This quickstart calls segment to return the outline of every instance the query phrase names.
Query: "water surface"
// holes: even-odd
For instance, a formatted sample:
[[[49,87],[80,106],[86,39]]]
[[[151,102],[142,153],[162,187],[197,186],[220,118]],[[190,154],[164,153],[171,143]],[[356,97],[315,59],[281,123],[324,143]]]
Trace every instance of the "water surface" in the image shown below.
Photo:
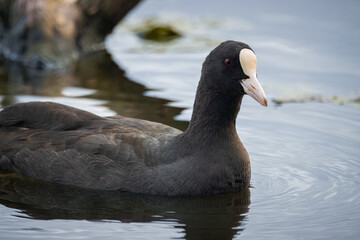
[[[360,108],[358,101],[360,94],[360,4],[356,1],[271,1],[190,1],[167,1],[153,0],[142,3],[108,38],[106,44],[109,54],[102,52],[90,55],[74,64],[72,69],[43,74],[5,62],[0,70],[0,99],[3,106],[11,103],[36,100],[50,100],[82,108],[103,116],[118,114],[162,122],[181,129],[186,129],[189,120],[202,62],[207,53],[220,42],[227,39],[241,40],[250,44],[257,54],[259,66],[258,76],[270,100],[269,108],[264,108],[249,97],[245,97],[237,122],[238,133],[249,153],[252,164],[252,188],[243,193],[200,198],[179,198],[173,199],[108,192],[87,191],[36,181],[5,173],[0,173],[0,235],[5,239],[41,238],[132,239],[241,239],[358,239],[360,235]],[[150,19],[153,23],[170,24],[184,36],[180,39],[167,43],[143,42],[133,32]]]

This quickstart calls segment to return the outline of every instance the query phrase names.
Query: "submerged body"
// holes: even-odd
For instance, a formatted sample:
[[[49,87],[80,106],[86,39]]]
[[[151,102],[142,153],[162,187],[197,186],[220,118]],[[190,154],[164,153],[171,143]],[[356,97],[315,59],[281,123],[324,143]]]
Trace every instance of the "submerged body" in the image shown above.
[[[75,108],[53,103],[36,102],[16,104],[5,108],[0,114],[0,168],[37,179],[99,190],[118,190],[141,193],[172,196],[187,195],[207,195],[240,191],[249,186],[251,174],[249,157],[236,132],[235,123],[243,95],[248,91],[244,82],[252,78],[244,73],[250,69],[241,61],[241,51],[250,49],[246,44],[228,41],[213,50],[204,62],[201,79],[197,91],[192,118],[188,129],[184,132],[162,124],[143,120],[121,117],[104,118]],[[258,101],[266,105],[265,95],[257,94]],[[255,81],[252,86],[257,86]]]

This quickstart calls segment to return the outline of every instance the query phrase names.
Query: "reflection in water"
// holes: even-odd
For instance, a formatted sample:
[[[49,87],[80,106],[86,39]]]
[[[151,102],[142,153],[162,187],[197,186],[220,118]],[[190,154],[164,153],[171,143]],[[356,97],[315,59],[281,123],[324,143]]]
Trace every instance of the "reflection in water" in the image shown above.
[[[17,102],[16,97],[24,95],[55,97],[61,97],[64,89],[69,86],[93,89],[98,91],[86,97],[98,100],[107,100],[106,106],[120,115],[129,117],[140,118],[163,123],[184,130],[187,126],[188,122],[175,121],[174,117],[184,109],[167,106],[170,101],[168,100],[144,96],[144,93],[147,89],[142,85],[134,82],[127,78],[126,73],[115,64],[111,59],[110,55],[104,51],[100,51],[89,55],[81,59],[68,69],[62,69],[55,71],[41,71],[34,69],[28,68],[13,62],[0,63],[0,95],[4,96],[1,102],[2,107]]]
[[[61,89],[72,84],[73,84],[72,77],[70,73],[72,70],[71,68],[67,69],[60,69],[52,71],[43,71],[32,68],[29,68],[16,62],[10,62],[6,61],[4,62],[0,62],[0,66],[2,70],[0,74],[0,94],[6,96],[1,104],[6,105],[15,103],[14,95],[22,95],[55,96],[61,96]]]
[[[25,214],[35,219],[71,219],[102,220],[118,220],[122,222],[150,222],[155,221],[176,222],[176,227],[184,230],[187,239],[232,239],[236,234],[240,234],[245,217],[243,213],[247,213],[250,202],[250,194],[249,190],[242,193],[222,195],[202,198],[168,198],[107,191],[92,191],[33,180],[13,174],[0,173],[0,203],[8,207],[19,209]]]
[[[360,168],[359,55],[359,1],[309,1],[305,2],[261,1],[229,1],[230,5],[217,1],[208,1],[206,5],[191,0],[155,1],[148,0],[143,2],[108,39],[107,46],[113,57],[128,73],[118,69],[107,54],[103,52],[87,56],[76,64],[67,72],[33,74],[16,66],[0,66],[0,99],[2,105],[23,101],[23,95],[31,95],[28,100],[38,99],[33,95],[56,97],[62,96],[69,86],[94,89],[96,93],[87,93],[86,97],[65,97],[74,103],[101,99],[108,102],[106,106],[120,114],[163,122],[182,129],[188,124],[171,119],[182,109],[165,106],[169,101],[142,96],[146,88],[129,80],[126,74],[152,88],[163,90],[145,94],[177,100],[176,105],[191,108],[202,60],[213,45],[224,39],[236,39],[252,43],[259,57],[259,72],[266,92],[270,98],[286,102],[305,102],[300,104],[282,104],[276,108],[272,101],[268,108],[260,108],[255,102],[245,98],[237,123],[239,135],[250,155],[252,167],[251,211],[248,212],[248,197],[226,196],[190,200],[180,199],[167,200],[116,193],[94,193],[53,186],[41,188],[38,182],[29,182],[29,187],[21,180],[0,174],[0,238],[24,239],[24,234],[29,238],[51,238],[66,239],[86,236],[92,239],[112,239],[124,232],[128,234],[124,239],[169,239],[174,226],[188,234],[187,238],[217,237],[216,227],[229,238],[243,227],[240,238],[253,239],[360,239]],[[183,38],[167,45],[141,42],[133,33],[133,27],[152,16],[160,21],[180,27]],[[122,223],[105,221],[95,222],[66,220],[38,221],[15,217],[25,215],[38,219],[121,219]],[[191,109],[181,113],[180,119],[189,120]],[[156,214],[161,216],[158,226]],[[240,213],[245,213],[245,219],[241,217]],[[356,98],[356,105],[350,102]],[[19,208],[24,214],[17,214]],[[129,222],[138,224],[123,224]]]

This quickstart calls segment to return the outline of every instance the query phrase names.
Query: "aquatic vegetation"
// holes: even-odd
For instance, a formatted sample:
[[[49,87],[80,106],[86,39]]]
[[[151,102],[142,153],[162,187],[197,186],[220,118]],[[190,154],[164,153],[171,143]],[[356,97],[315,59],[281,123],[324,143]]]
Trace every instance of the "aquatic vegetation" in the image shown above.
[[[355,98],[348,98],[337,96],[328,97],[320,95],[297,95],[299,96],[285,97],[273,98],[271,101],[277,105],[280,105],[288,103],[296,103],[315,102],[319,102],[324,103],[329,102],[336,103],[340,105],[355,103],[360,104],[360,97],[353,99]]]
[[[168,25],[161,25],[155,26],[149,25],[151,26],[146,26],[146,28],[142,30],[138,31],[137,35],[141,38],[145,40],[148,40],[160,42],[166,42],[174,40],[182,36],[181,35],[181,34],[176,31],[172,26]]]

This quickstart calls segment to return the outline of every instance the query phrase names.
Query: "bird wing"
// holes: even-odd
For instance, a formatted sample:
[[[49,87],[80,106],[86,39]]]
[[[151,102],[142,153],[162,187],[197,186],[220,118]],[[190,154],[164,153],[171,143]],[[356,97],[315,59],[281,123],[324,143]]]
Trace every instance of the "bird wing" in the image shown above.
[[[123,117],[104,118],[75,108],[53,103],[24,103],[6,107],[0,114],[0,167],[9,171],[19,173],[26,176],[48,181],[53,181],[82,187],[100,189],[114,189],[131,186],[131,182],[137,182],[134,176],[146,176],[146,172],[151,171],[151,168],[162,164],[161,156],[163,147],[173,137],[180,133],[180,131],[165,125],[148,121]]]

